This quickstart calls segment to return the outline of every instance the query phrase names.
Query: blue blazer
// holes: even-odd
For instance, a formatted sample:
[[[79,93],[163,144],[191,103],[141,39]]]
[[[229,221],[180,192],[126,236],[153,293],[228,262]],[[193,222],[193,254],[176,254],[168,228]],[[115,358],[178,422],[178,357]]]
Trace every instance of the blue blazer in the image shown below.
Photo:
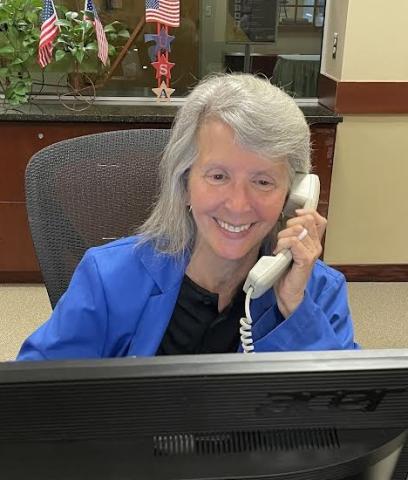
[[[173,312],[189,257],[179,258],[157,253],[149,243],[136,248],[137,237],[128,237],[87,251],[74,273],[68,289],[56,306],[49,320],[30,336],[23,344],[17,359],[24,360],[67,359],[155,355]],[[278,309],[273,289],[251,303],[251,312],[253,319],[253,335],[255,351],[275,351],[349,349],[358,348],[353,339],[353,329],[347,299],[346,283],[343,275],[319,261],[315,265],[305,293],[304,301],[289,318],[284,319]]]

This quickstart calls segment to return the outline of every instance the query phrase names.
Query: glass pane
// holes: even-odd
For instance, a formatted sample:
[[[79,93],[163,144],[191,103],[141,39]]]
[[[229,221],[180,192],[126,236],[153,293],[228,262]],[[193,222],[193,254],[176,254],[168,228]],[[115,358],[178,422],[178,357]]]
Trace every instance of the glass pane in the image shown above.
[[[320,66],[320,56],[322,37],[322,28],[316,28],[317,23],[313,24],[313,2],[302,2],[271,0],[182,0],[180,28],[169,28],[169,34],[175,37],[171,44],[169,61],[175,64],[171,71],[170,86],[176,90],[173,96],[185,96],[201,77],[213,72],[226,71],[248,71],[265,75],[295,97],[315,97],[317,80]],[[97,96],[141,97],[155,97],[151,89],[158,86],[149,50],[153,43],[145,43],[143,35],[157,33],[156,24],[145,24],[115,70],[109,72],[110,77],[108,81],[100,65],[89,69],[86,73],[97,85]],[[124,0],[94,0],[101,20],[105,26],[115,20],[125,24],[131,35],[144,14],[144,1]],[[36,85],[37,91],[41,88],[41,93],[57,93],[66,88],[68,72],[73,69],[63,62],[53,62],[45,69],[45,85]],[[68,9],[78,11],[83,8],[83,3],[76,0],[62,0],[61,4]],[[321,20],[324,11],[324,1],[317,4]],[[35,74],[39,84],[43,82],[41,70],[37,69]],[[273,37],[276,41],[264,41]]]
[[[313,24],[314,7],[310,7],[306,6],[304,7],[298,8],[298,13],[297,22],[300,23],[306,23]]]
[[[295,23],[296,15],[296,7],[289,5],[289,2],[281,2],[282,4],[280,7],[280,23],[283,24],[293,24]]]
[[[324,26],[323,25],[325,10],[325,0],[316,0],[315,17],[315,26],[320,27]]]

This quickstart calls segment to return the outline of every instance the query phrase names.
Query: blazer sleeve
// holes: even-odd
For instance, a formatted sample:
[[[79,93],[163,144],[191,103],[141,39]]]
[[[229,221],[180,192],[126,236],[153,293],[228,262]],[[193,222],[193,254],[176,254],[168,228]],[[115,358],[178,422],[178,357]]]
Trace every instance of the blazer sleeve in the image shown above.
[[[94,358],[102,357],[104,347],[107,325],[107,307],[104,290],[95,260],[91,250],[86,253],[74,272],[72,279],[68,288],[57,304],[49,320],[28,337],[23,344],[16,360],[30,360]]]
[[[341,273],[335,271],[334,275],[327,275],[323,278],[313,279],[310,286],[306,289],[304,299],[295,311],[285,320],[280,313],[275,303],[263,313],[259,321],[259,328],[254,330],[254,339],[255,351],[285,351],[308,350],[314,351],[329,350],[358,349],[359,345],[354,342],[353,326],[348,302],[346,281]]]

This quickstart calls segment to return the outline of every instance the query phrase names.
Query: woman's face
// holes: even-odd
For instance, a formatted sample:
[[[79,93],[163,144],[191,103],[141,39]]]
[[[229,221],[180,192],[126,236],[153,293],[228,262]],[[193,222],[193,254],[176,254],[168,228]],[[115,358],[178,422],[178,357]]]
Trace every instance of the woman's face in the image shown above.
[[[224,260],[241,260],[250,255],[257,255],[262,241],[275,225],[282,211],[288,189],[289,178],[284,159],[277,159],[273,162],[235,144],[233,130],[220,120],[209,120],[201,128],[198,135],[198,158],[191,168],[188,183],[189,203],[192,207],[192,212],[197,228],[197,235],[194,253]]]

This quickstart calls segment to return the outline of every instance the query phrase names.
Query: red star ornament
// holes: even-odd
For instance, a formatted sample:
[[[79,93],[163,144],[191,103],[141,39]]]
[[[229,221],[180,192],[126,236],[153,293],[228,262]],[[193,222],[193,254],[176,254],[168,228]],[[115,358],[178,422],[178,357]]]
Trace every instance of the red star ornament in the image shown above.
[[[165,55],[161,54],[160,56],[159,54],[159,60],[150,64],[156,69],[156,79],[158,79],[164,76],[167,78],[171,79],[171,69],[174,67],[175,63],[173,63],[169,62]]]
[[[157,98],[157,101],[161,102],[166,101],[170,101],[170,98],[171,94],[176,90],[169,87],[168,88],[166,84],[163,80],[159,88],[152,88],[152,91],[156,94]]]

